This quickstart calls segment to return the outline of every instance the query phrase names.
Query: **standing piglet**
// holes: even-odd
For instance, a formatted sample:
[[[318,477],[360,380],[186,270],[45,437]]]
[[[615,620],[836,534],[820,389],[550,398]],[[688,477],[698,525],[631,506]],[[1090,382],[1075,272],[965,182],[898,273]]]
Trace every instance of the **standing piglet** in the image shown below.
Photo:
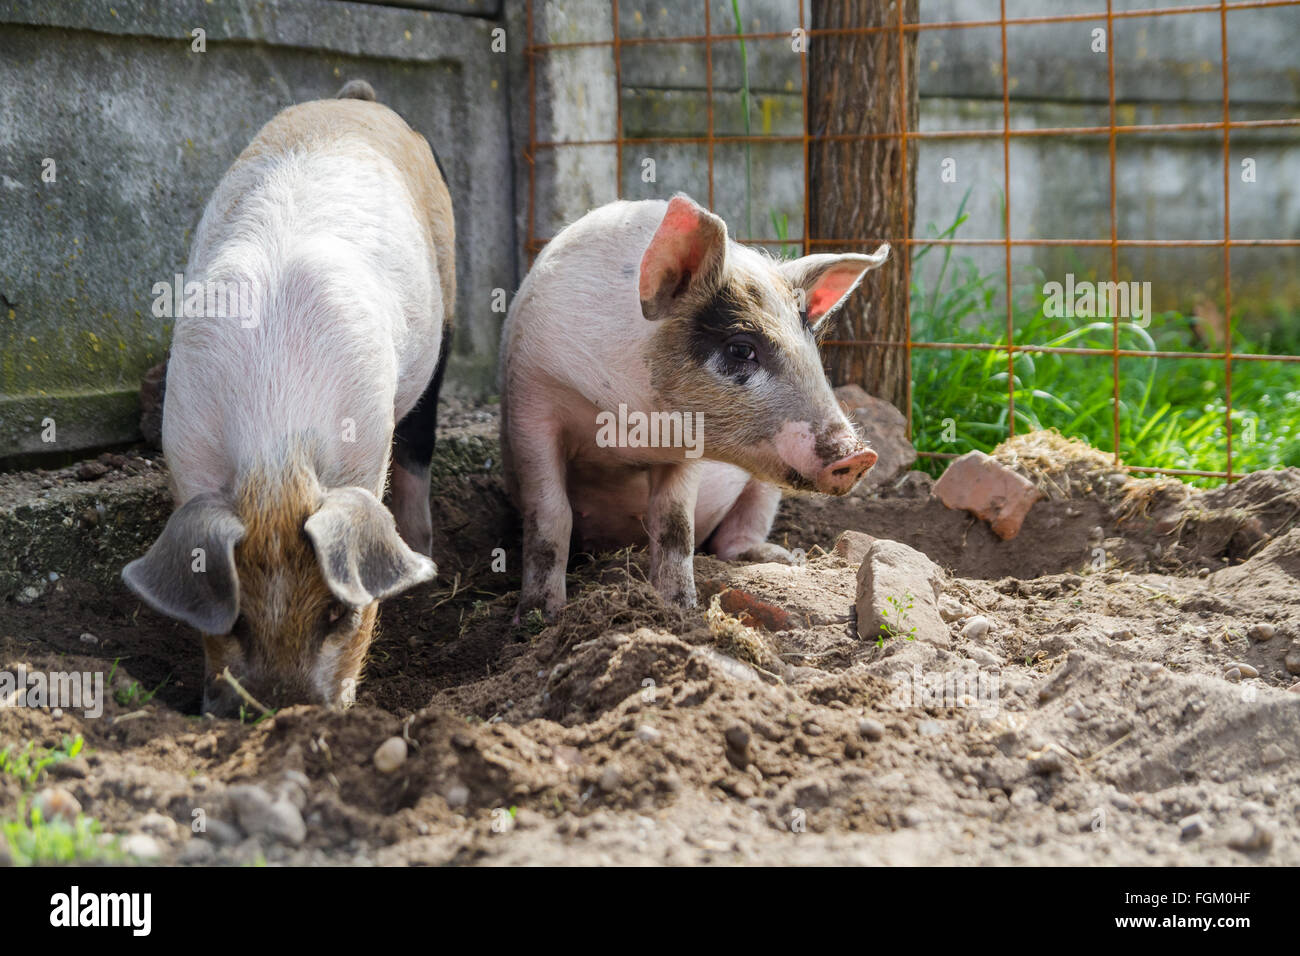
[[[454,298],[454,227],[449,194],[428,143],[374,97],[368,85],[353,81],[336,98],[287,108],[264,127],[219,183],[198,226],[185,278],[187,286],[238,291],[239,310],[189,309],[176,323],[167,379],[162,436],[177,507],[150,551],[122,571],[127,586],[154,608],[201,631],[206,659],[204,710],[227,714],[239,701],[221,674],[226,668],[261,704],[348,704],[372,638],[379,600],[433,577],[428,481],[437,397],[446,357]],[[393,450],[392,515],[380,504]]]
[[[767,539],[783,489],[846,494],[877,460],[846,419],[824,374],[816,340],[830,317],[868,272],[885,261],[890,249],[883,245],[872,255],[814,255],[782,262],[729,240],[724,222],[681,194],[669,201],[615,202],[595,210],[562,231],[542,252],[511,305],[502,346],[502,445],[507,484],[523,516],[524,545],[521,614],[536,608],[552,614],[565,604],[565,569],[571,536],[586,550],[613,549],[648,541],[652,584],[668,599],[686,607],[696,604],[692,555],[701,546],[724,559],[762,560],[790,556]]]

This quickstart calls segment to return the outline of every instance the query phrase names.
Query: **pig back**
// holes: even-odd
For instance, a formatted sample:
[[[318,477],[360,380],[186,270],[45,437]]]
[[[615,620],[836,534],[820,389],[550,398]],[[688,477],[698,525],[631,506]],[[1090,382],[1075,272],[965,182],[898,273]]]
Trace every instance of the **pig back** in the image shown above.
[[[503,332],[500,365],[502,401],[542,379],[575,390],[600,408],[615,408],[619,402],[641,401],[648,386],[644,349],[655,328],[641,313],[638,285],[640,262],[668,206],[665,202],[652,200],[633,202],[621,201],[601,206],[565,228],[543,249],[512,303]]]
[[[397,113],[380,103],[354,99],[333,99],[308,102],[287,108],[267,123],[241,155],[235,165],[290,150],[345,148],[349,141],[363,144],[392,162],[408,191],[431,253],[442,290],[444,322],[451,323],[455,296],[455,233],[453,207],[447,185],[426,139],[411,129]]]

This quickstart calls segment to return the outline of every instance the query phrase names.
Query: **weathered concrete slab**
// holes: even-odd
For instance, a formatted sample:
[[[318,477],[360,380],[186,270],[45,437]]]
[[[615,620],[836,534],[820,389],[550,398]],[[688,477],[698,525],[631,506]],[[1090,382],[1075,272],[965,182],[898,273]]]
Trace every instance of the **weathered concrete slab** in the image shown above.
[[[0,265],[0,456],[67,451],[133,440],[138,433],[136,395],[142,372],[161,358],[170,337],[170,320],[152,315],[153,285],[184,269],[191,231],[219,177],[265,121],[291,103],[332,96],[347,78],[362,76],[436,147],[449,178],[458,224],[459,325],[450,375],[480,392],[492,391],[500,316],[492,312],[492,289],[514,286],[512,206],[505,56],[490,52],[492,21],[423,10],[309,0],[228,0],[119,4],[104,0],[0,1],[0,220],[5,226]],[[191,30],[205,29],[206,52],[193,51]],[[47,441],[47,419],[55,422],[54,441]],[[41,177],[52,160],[54,181]]]

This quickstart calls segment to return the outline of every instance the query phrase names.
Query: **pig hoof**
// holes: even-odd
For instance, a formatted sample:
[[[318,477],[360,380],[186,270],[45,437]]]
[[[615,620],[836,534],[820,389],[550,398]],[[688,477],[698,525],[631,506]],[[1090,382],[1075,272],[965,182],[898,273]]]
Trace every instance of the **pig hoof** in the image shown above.
[[[790,551],[785,548],[770,542],[765,542],[741,552],[738,556],[738,560],[750,563],[776,563],[794,565],[799,563],[798,558]]]

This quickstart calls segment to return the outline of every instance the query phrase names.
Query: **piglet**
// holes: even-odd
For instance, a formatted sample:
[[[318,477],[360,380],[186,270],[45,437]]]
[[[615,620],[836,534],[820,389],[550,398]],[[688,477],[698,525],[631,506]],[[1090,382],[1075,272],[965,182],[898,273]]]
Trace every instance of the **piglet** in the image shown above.
[[[263,705],[350,703],[371,641],[379,601],[434,577],[428,482],[438,392],[447,356],[454,301],[454,224],[449,193],[428,143],[375,98],[367,83],[353,80],[336,98],[287,108],[265,125],[217,185],[196,231],[184,280],[204,307],[188,309],[175,321],[161,433],[177,507],[153,547],[123,570],[124,581],[146,604],[201,631],[206,661],[203,707],[208,713],[230,713],[241,703],[222,672],[226,671]],[[381,504],[391,457],[393,515]],[[230,291],[213,315],[211,289]]]
[[[700,547],[724,559],[789,560],[786,550],[766,541],[784,489],[839,495],[847,494],[876,461],[836,402],[819,357],[818,338],[866,272],[886,262],[890,248],[882,244],[873,255],[821,254],[784,262],[729,240],[723,220],[680,193],[670,201],[616,202],[600,207],[566,228],[546,246],[519,290],[507,317],[501,352],[501,438],[507,487],[522,515],[524,544],[520,614],[539,608],[551,615],[565,603],[565,571],[571,538],[584,550],[609,550],[648,542],[651,582],[666,599],[686,607],[696,604],[692,553]]]

